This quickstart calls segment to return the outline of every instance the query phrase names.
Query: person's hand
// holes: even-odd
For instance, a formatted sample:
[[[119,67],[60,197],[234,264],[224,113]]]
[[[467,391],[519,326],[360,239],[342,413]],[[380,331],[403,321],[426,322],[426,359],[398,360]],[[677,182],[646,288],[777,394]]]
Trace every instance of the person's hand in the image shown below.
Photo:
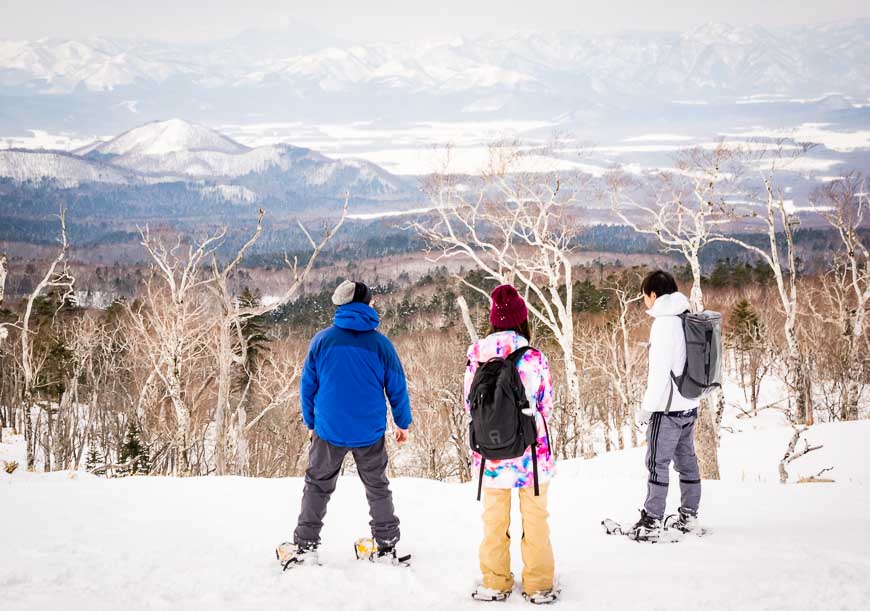
[[[394,437],[397,444],[401,445],[405,443],[409,440],[409,431],[406,429],[396,428],[394,432]]]
[[[309,440],[313,440],[314,434],[314,430],[309,428],[308,433]]]
[[[652,414],[653,413],[645,410],[639,410],[636,414],[636,422],[639,428],[649,424]]]

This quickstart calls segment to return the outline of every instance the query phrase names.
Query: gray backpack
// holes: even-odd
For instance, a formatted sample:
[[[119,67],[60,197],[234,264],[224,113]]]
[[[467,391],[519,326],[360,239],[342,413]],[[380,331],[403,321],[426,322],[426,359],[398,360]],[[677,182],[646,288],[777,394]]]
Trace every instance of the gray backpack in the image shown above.
[[[678,377],[671,372],[671,376],[681,396],[687,399],[697,399],[707,396],[715,389],[721,387],[722,365],[722,343],[721,316],[718,312],[706,311],[695,313],[687,311],[680,315],[686,343],[686,361],[682,374]],[[671,386],[668,402],[665,412],[669,412],[673,396],[673,384]]]

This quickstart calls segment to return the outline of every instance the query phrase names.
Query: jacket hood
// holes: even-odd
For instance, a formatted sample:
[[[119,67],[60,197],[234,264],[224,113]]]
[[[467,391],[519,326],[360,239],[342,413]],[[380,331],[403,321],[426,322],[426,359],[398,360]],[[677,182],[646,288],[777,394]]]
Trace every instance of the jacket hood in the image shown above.
[[[334,325],[340,328],[355,331],[371,331],[377,328],[380,323],[379,317],[376,311],[370,306],[360,302],[353,302],[338,307],[334,316]]]
[[[679,292],[658,296],[651,309],[646,312],[651,316],[656,318],[664,316],[676,316],[683,313],[687,310],[691,311],[691,305],[687,297]]]
[[[525,338],[513,331],[505,331],[492,334],[482,338],[470,346],[467,352],[468,359],[483,362],[496,357],[505,358],[512,352],[521,347],[528,345],[528,341]]]

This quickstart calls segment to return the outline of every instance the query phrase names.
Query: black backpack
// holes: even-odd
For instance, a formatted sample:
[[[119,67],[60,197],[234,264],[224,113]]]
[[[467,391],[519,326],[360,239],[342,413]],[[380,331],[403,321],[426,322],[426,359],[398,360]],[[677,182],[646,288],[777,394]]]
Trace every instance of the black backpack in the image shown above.
[[[674,384],[682,397],[689,399],[695,399],[705,397],[715,389],[721,387],[722,365],[722,345],[721,314],[706,310],[697,314],[687,311],[680,315],[686,344],[686,362],[680,377],[670,373],[674,383],[671,387],[667,406],[665,412],[669,412],[673,396]]]
[[[480,500],[486,459],[510,459],[522,457],[528,447],[532,447],[532,456],[535,496],[539,495],[537,460],[537,432],[535,410],[530,407],[522,381],[517,370],[517,363],[530,346],[524,346],[511,353],[507,358],[495,357],[480,365],[475,373],[470,389],[468,399],[470,406],[471,419],[469,427],[469,437],[471,449],[481,455],[477,500]]]

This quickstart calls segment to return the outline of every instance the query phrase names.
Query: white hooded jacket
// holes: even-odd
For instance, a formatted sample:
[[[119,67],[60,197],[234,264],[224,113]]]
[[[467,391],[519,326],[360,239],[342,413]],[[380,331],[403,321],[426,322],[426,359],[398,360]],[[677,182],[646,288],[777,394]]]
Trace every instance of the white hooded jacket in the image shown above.
[[[689,300],[680,292],[659,296],[647,313],[654,318],[650,333],[648,379],[646,391],[642,400],[641,409],[647,412],[662,412],[666,410],[670,391],[673,386],[673,397],[669,411],[683,411],[698,408],[700,399],[686,399],[680,395],[671,377],[671,372],[678,376],[683,372],[686,359],[686,349],[685,338],[679,314],[692,309]]]

